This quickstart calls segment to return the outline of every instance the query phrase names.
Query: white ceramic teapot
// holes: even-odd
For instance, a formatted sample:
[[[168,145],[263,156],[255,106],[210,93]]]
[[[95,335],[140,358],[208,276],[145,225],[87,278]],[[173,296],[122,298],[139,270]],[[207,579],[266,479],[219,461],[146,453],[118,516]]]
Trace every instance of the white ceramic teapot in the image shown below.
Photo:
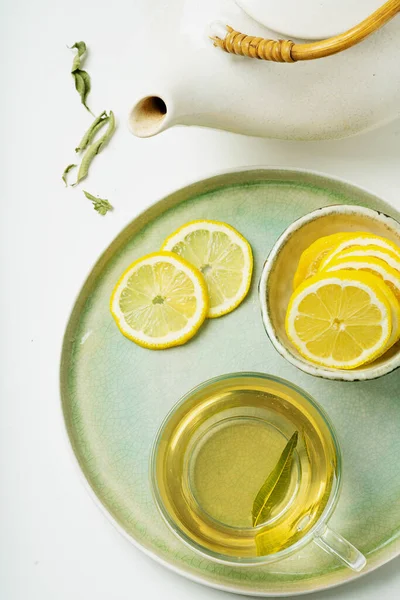
[[[173,0],[152,0],[148,5],[149,14],[143,14],[143,28],[156,10],[159,32],[151,38],[152,45],[157,44],[157,61],[146,65],[146,78],[142,80],[142,93],[133,106],[129,121],[132,132],[139,137],[152,136],[176,124],[211,127],[251,135],[288,139],[311,140],[346,137],[390,121],[400,116],[400,64],[398,60],[400,40],[400,0],[390,0],[381,6],[382,0],[274,0]],[[285,36],[288,41],[272,41]],[[319,42],[306,42],[313,39],[324,40]],[[142,59],[146,61],[145,52],[141,52]]]

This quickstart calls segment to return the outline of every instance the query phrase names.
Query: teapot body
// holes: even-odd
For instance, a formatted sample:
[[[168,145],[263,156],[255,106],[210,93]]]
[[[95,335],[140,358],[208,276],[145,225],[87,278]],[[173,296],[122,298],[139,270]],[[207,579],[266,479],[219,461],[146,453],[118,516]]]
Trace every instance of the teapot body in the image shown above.
[[[152,33],[152,38],[160,47],[156,60],[147,63],[141,89],[130,116],[130,127],[134,134],[144,137],[156,134],[173,125],[192,125],[216,128],[248,135],[295,140],[316,140],[346,137],[374,128],[400,116],[400,68],[396,57],[400,38],[400,15],[361,43],[341,53],[321,59],[287,64],[268,62],[227,54],[214,47],[208,35],[210,22],[217,20],[228,23],[237,29],[256,36],[278,38],[278,34],[255,22],[232,0],[176,0],[167,4],[161,0],[154,0],[151,4],[159,3],[159,15],[157,21],[153,20],[152,27],[158,26],[161,31]],[[143,19],[153,9],[149,6],[143,10]]]

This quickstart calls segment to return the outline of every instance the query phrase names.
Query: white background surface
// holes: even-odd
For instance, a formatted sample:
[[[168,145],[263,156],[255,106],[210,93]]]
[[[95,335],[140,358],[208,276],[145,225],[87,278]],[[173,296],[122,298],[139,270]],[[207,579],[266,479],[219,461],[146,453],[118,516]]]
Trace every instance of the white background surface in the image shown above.
[[[369,189],[399,208],[400,122],[357,138],[338,142],[298,143],[250,139],[221,132],[177,128],[150,140],[134,139],[124,124],[147,54],[154,51],[141,26],[141,8],[147,0],[121,1],[3,0],[0,6],[0,38],[2,63],[1,126],[0,307],[0,403],[0,599],[5,600],[87,600],[164,599],[221,600],[230,596],[190,582],[157,565],[119,535],[95,507],[80,482],[62,434],[58,389],[58,363],[63,329],[75,296],[94,260],[127,222],[145,207],[179,186],[226,168],[259,164],[309,168],[340,176]],[[73,161],[73,149],[91,120],[80,103],[69,72],[73,56],[65,46],[83,38],[92,50],[86,66],[92,77],[93,91],[88,101],[96,113],[112,107],[119,120],[119,128],[109,147],[96,160],[84,188],[109,199],[115,206],[115,213],[102,217],[95,213],[80,189],[64,189],[60,176],[65,165]],[[400,592],[400,558],[345,587],[312,596],[316,600],[366,600],[399,598]]]

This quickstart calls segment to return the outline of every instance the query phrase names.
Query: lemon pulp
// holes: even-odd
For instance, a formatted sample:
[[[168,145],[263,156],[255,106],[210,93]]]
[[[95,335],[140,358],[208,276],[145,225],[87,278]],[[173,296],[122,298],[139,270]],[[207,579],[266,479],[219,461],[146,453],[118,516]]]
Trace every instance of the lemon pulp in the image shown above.
[[[212,318],[221,316],[234,310],[246,296],[250,286],[253,267],[253,260],[251,248],[246,239],[231,226],[220,222],[205,220],[199,220],[185,224],[165,240],[162,249],[171,251],[182,257],[201,271],[205,279],[209,294],[210,304],[208,316]]]

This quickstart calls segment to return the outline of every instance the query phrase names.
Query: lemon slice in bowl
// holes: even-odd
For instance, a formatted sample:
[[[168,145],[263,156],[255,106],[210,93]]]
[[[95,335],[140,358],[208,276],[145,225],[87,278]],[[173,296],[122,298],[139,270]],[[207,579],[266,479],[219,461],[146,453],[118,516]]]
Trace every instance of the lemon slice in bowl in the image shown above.
[[[375,245],[383,249],[386,249],[396,254],[400,262],[400,250],[399,246],[383,237],[367,232],[347,232],[343,233],[338,233],[319,238],[302,253],[294,278],[293,283],[294,290],[304,280],[314,275],[320,270],[324,268],[336,256],[344,250],[353,246],[366,246]]]
[[[183,344],[194,336],[206,318],[209,306],[207,288],[203,277],[200,272],[186,261],[171,252],[160,252],[147,255],[131,264],[122,275],[115,287],[111,297],[111,311],[119,329],[125,336],[143,347],[154,349],[163,349]]]
[[[328,253],[324,257],[320,264],[321,269],[323,269],[337,256],[342,252],[356,246],[359,248],[371,246],[377,247],[390,252],[396,256],[398,261],[400,261],[400,247],[393,242],[383,237],[369,233],[360,232],[356,234],[351,238],[343,240],[334,248]]]
[[[345,233],[337,233],[319,238],[303,251],[300,258],[293,282],[293,288],[295,289],[306,279],[316,274],[324,258],[342,242],[353,237],[353,236],[358,234],[343,232]]]
[[[395,344],[400,338],[400,305],[395,295],[390,286],[387,285],[384,281],[380,279],[381,283],[381,289],[390,305],[391,309],[392,324],[391,333],[388,340],[386,345],[385,352]]]
[[[375,282],[380,288],[389,303],[391,310],[392,324],[391,333],[388,340],[385,348],[385,352],[395,344],[399,340],[400,336],[400,304],[390,286],[379,276],[379,281]],[[373,273],[373,275],[378,275],[377,273]]]
[[[332,273],[323,273],[315,275],[301,284],[293,294],[288,307],[285,325],[287,334],[290,340],[304,358],[325,367],[339,369],[352,369],[377,358],[387,350],[392,333],[392,308],[383,287],[391,294],[384,282],[375,275],[365,272],[347,271],[343,270]]]
[[[245,238],[231,226],[225,223],[207,220],[197,220],[185,224],[166,239],[161,249],[171,251],[193,264],[204,276],[208,290],[210,302],[208,317],[212,318],[219,317],[231,312],[243,301],[249,290],[253,268],[253,260],[251,247]]]
[[[364,257],[347,255],[343,256],[340,254],[332,260],[323,271],[326,272],[332,272],[340,270],[360,270],[370,272],[380,277],[393,292],[398,302],[400,303],[400,272],[393,268],[386,262],[380,258],[373,257],[367,255]]]
[[[392,268],[400,273],[400,259],[399,254],[390,249],[375,245],[362,246],[361,245],[351,246],[343,250],[335,256],[332,260],[335,260],[345,258],[376,258],[384,261]],[[327,262],[323,261],[322,262],[319,268],[322,272],[329,265],[331,261]]]

